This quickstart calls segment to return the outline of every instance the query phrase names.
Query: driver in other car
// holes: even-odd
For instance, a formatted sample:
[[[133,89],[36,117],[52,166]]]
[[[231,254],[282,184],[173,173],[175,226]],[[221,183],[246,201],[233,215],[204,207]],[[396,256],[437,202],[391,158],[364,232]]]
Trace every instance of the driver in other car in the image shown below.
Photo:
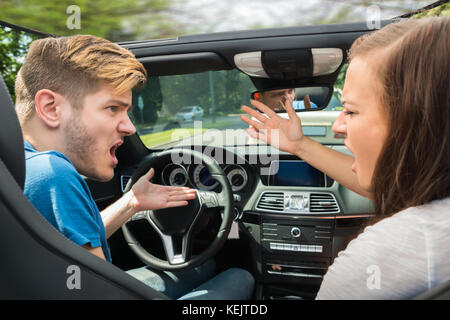
[[[287,99],[294,100],[295,96],[295,88],[286,88],[288,89],[283,89],[269,90],[257,92],[254,93],[254,99],[263,103],[270,108],[276,112],[279,111],[285,111],[284,105],[285,105]]]
[[[313,109],[317,108],[317,105],[311,101],[309,95],[305,95],[303,100],[295,100],[295,88],[283,88],[285,89],[266,90],[255,92],[252,97],[257,101],[261,102],[271,109],[276,112],[286,112],[285,106],[288,100],[292,102],[292,106],[296,111],[308,109]]]
[[[48,38],[34,41],[31,45],[25,62],[18,74],[16,81],[16,109],[25,140],[26,170],[25,194],[45,218],[66,237],[102,259],[112,262],[107,239],[136,212],[188,205],[188,200],[196,198],[196,191],[187,188],[157,185],[148,181],[155,173],[151,168],[131,189],[118,200],[100,213],[82,176],[98,181],[107,181],[113,178],[117,162],[116,151],[123,142],[124,137],[134,134],[136,130],[128,115],[131,108],[132,89],[143,85],[146,80],[146,70],[130,51],[99,37],[81,35],[72,37]],[[234,267],[214,277],[215,262],[209,261],[200,267],[178,272],[158,272],[145,267],[129,271],[135,277],[174,299],[248,299],[252,296],[254,280],[249,272]]]

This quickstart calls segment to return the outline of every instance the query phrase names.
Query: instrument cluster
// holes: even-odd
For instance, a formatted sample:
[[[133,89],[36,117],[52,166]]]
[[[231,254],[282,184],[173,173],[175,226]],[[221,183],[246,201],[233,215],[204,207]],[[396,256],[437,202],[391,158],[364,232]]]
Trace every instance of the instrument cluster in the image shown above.
[[[176,186],[188,186],[207,191],[213,190],[219,186],[218,182],[211,176],[207,167],[203,164],[191,164],[186,167],[182,165],[170,163],[164,167],[161,173],[161,179],[165,185]],[[233,192],[238,192],[242,190],[247,186],[249,179],[248,172],[240,165],[232,164],[230,165],[226,165],[222,167],[230,183]]]

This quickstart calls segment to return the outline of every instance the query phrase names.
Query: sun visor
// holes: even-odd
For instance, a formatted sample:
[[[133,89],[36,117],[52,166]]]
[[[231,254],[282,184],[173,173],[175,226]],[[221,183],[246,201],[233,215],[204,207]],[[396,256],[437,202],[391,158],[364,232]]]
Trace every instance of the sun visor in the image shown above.
[[[331,74],[336,71],[343,61],[343,53],[341,49],[337,48],[307,48],[305,49],[273,50],[269,51],[260,51],[241,53],[234,56],[234,61],[238,69],[252,77],[268,78],[282,80],[292,80],[319,76]]]

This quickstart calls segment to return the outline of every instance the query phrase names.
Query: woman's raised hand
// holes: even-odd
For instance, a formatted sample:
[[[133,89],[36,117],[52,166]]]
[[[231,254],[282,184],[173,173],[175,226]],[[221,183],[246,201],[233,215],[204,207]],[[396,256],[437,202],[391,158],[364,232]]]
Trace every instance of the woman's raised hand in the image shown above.
[[[288,119],[282,118],[276,113],[263,103],[256,100],[251,100],[251,104],[262,112],[259,112],[247,106],[242,106],[241,110],[254,118],[254,120],[244,115],[241,115],[241,119],[251,126],[246,131],[251,137],[259,139],[279,149],[293,154],[297,154],[301,142],[304,136],[303,135],[301,121],[293,108],[291,99],[287,98],[285,104],[283,105],[288,115]],[[306,110],[311,108],[310,100],[308,96],[305,96],[304,102]]]

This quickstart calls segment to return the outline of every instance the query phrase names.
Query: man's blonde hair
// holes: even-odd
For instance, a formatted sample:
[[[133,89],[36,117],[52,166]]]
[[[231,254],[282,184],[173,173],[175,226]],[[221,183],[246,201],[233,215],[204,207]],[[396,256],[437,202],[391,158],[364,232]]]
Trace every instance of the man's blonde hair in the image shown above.
[[[114,93],[119,95],[136,87],[140,87],[145,83],[147,74],[143,66],[130,51],[102,38],[89,35],[78,35],[70,37],[48,38],[36,40],[31,43],[25,62],[19,71],[15,82],[16,102],[16,110],[21,124],[26,123],[34,113],[35,106],[34,99],[37,92],[43,89],[48,89],[58,93],[67,98],[73,107],[80,108],[85,96],[98,90],[102,82],[114,87]]]

